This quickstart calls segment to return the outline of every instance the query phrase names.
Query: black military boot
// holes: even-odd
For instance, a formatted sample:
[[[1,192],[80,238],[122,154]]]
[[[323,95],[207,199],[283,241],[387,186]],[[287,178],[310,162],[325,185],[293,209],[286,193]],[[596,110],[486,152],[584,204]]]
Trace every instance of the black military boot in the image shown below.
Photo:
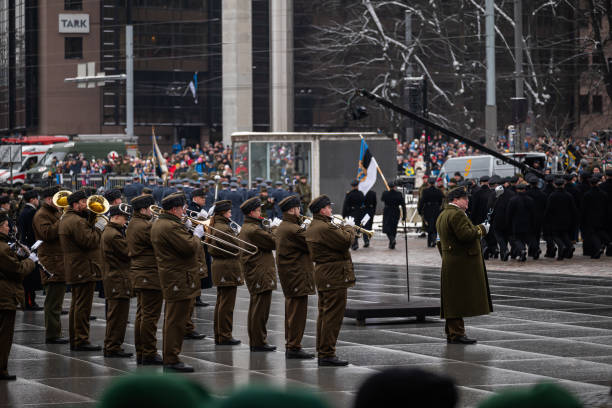
[[[318,361],[318,366],[346,366],[350,363],[347,362],[349,361],[341,360],[336,356],[332,356],[334,357],[329,357],[319,358]]]
[[[547,248],[546,252],[544,256],[544,257],[549,258],[555,258],[556,252],[556,248],[554,247],[550,248]]]
[[[364,235],[364,246],[362,247],[367,248],[368,248],[370,244],[369,238],[368,237]]]
[[[358,239],[356,236],[355,239],[351,247],[352,250],[357,250],[359,247],[358,243]]]
[[[285,354],[287,359],[311,359],[315,357],[315,355],[311,353],[306,352],[302,349],[288,349]]]

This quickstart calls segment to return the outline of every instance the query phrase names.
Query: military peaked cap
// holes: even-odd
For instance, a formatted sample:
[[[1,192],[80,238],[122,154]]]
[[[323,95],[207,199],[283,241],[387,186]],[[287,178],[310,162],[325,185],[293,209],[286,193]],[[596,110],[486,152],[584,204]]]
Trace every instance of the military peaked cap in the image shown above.
[[[333,204],[330,199],[327,195],[322,195],[315,198],[310,202],[309,207],[309,208],[313,214],[315,214],[328,205],[332,205]]]
[[[279,206],[282,212],[283,211],[284,212],[290,210],[291,208],[300,207],[300,201],[298,197],[294,195],[292,195],[285,198],[279,202]]]
[[[245,215],[249,214],[252,210],[253,211],[262,205],[261,200],[257,197],[252,197],[244,202],[240,207],[240,208]]]

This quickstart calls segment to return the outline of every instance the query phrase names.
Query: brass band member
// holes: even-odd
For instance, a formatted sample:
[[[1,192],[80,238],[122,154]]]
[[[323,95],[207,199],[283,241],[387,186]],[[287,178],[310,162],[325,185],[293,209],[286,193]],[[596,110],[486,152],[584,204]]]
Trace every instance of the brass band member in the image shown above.
[[[137,364],[150,365],[163,365],[163,359],[157,352],[157,340],[156,335],[158,322],[161,314],[163,299],[156,260],[151,240],[152,214],[149,207],[156,202],[151,195],[142,195],[132,199],[133,215],[126,231],[130,263],[130,271],[131,281],[137,297],[137,306],[134,327],[135,346],[137,355]]]
[[[16,311],[17,306],[24,303],[24,292],[22,282],[25,276],[33,271],[35,267],[36,256],[31,254],[30,259],[20,260],[8,244],[9,230],[8,215],[0,212],[0,381],[15,380],[16,376],[8,374],[8,359],[13,339]]]
[[[332,223],[332,203],[328,196],[323,195],[314,199],[309,205],[314,219],[306,231],[306,237],[311,257],[315,265],[315,279],[318,295],[318,311],[316,345],[319,366],[348,366],[348,361],[340,360],[335,353],[335,347],[342,323],[347,299],[347,288],[355,285],[355,278],[353,266],[349,250],[355,238],[355,230],[350,226],[339,227]]]
[[[248,316],[248,332],[251,352],[265,351],[275,351],[277,347],[267,343],[267,333],[266,326],[270,309],[272,292],[276,287],[275,261],[272,252],[275,248],[275,236],[263,226],[261,215],[261,200],[256,196],[243,203],[240,208],[246,217],[240,233],[239,238],[256,246],[258,250],[253,256],[241,250],[240,259],[242,269],[250,295],[250,300]]]
[[[105,339],[104,344],[104,357],[112,357],[129,358],[134,354],[124,351],[121,347],[124,341],[132,292],[131,284],[129,276],[130,262],[127,241],[125,235],[125,227],[130,214],[122,211],[121,207],[115,205],[110,207],[109,214],[110,219],[102,234],[101,246],[104,259],[103,282],[105,295],[108,307]]]
[[[300,207],[301,203],[299,197],[291,195],[280,201],[279,207],[283,213],[282,221],[275,233],[277,238],[276,251],[278,274],[285,298],[285,323],[286,357],[290,359],[309,359],[314,358],[314,354],[308,353],[302,350],[301,342],[304,334],[307,316],[308,295],[315,295],[314,276],[314,270],[306,241],[305,229],[301,227]]]
[[[163,357],[164,371],[194,372],[193,367],[185,364],[179,360],[186,328],[186,323],[191,304],[200,292],[199,264],[197,258],[197,254],[201,245],[201,241],[197,236],[191,235],[181,220],[185,214],[185,196],[181,193],[174,193],[165,197],[162,201],[162,206],[164,211],[154,223],[151,229],[151,239],[156,257],[163,295],[166,302],[164,314],[163,341]]]
[[[69,317],[70,350],[81,351],[100,351],[102,347],[89,343],[89,317],[91,312],[96,281],[101,278],[101,268],[102,264],[100,246],[101,232],[95,225],[95,218],[87,207],[87,196],[83,190],[78,190],[67,197],[69,207],[61,219],[59,227],[59,234],[64,260],[67,284],[71,285],[72,296]]]
[[[53,195],[59,191],[59,186],[45,188],[41,193],[42,203],[33,219],[33,226],[36,239],[44,241],[39,247],[37,252],[40,262],[40,274],[46,295],[44,305],[46,344],[69,344],[69,339],[61,337],[61,324],[60,317],[66,289],[63,254],[59,236],[59,227],[62,210],[53,204]]]
[[[200,291],[198,294],[193,300],[190,306],[186,322],[186,329],[184,339],[189,340],[198,340],[203,339],[207,336],[196,331],[193,321],[193,316],[197,299],[200,295]],[[206,257],[203,244],[202,243],[196,253],[196,257],[198,264],[198,275],[200,279],[198,282],[198,288],[201,288],[201,281],[208,277],[208,268],[206,262]],[[203,226],[198,226],[194,231],[194,235],[198,237],[198,240],[203,234]]]
[[[233,315],[237,291],[237,287],[243,285],[243,281],[239,258],[210,246],[208,250],[213,258],[212,267],[212,280],[217,289],[217,299],[214,314],[214,326],[215,345],[237,345],[242,342],[232,337]],[[230,226],[231,216],[231,200],[215,201],[214,208],[214,215],[210,225],[216,229],[231,235],[238,235]],[[230,236],[221,234],[213,230],[211,234],[222,239],[238,245],[238,241],[232,240]],[[214,240],[215,245],[230,251],[235,251],[230,247],[226,247]]]

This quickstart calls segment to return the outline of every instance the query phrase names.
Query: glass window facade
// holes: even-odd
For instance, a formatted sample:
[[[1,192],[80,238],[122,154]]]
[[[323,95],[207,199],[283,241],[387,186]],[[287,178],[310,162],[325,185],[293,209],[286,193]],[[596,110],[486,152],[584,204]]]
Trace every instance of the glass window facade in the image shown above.
[[[0,131],[5,134],[23,133],[27,127],[36,125],[37,121],[37,12],[35,0],[0,0]]]

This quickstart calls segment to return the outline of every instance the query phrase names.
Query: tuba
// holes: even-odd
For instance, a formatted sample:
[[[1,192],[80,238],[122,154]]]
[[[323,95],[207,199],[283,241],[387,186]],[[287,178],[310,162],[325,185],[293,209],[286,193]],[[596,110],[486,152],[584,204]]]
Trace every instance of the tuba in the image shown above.
[[[87,200],[87,206],[88,210],[95,214],[95,226],[99,229],[103,231],[105,227],[109,220],[104,214],[108,212],[110,208],[110,204],[108,202],[103,196],[99,195],[91,195]]]
[[[72,192],[68,190],[61,190],[59,191],[53,195],[52,199],[53,205],[64,210],[64,212],[68,209],[69,205],[67,199],[70,194],[72,194]]]

